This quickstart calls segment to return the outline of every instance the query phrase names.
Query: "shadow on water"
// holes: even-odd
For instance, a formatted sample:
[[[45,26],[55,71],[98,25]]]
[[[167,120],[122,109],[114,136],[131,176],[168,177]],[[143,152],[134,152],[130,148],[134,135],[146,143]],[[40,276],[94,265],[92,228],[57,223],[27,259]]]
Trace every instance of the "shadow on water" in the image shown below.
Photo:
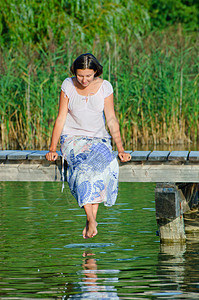
[[[199,242],[197,230],[194,231],[194,240],[192,234],[188,233],[188,240],[187,244],[160,245],[159,240],[155,234],[157,229],[155,217],[154,184],[132,183],[124,183],[120,184],[117,203],[113,208],[100,207],[98,218],[98,229],[99,233],[94,239],[84,240],[81,233],[85,223],[84,211],[79,209],[67,188],[60,194],[60,183],[31,183],[15,182],[5,183],[1,182],[0,255],[0,299],[139,299],[199,299]]]

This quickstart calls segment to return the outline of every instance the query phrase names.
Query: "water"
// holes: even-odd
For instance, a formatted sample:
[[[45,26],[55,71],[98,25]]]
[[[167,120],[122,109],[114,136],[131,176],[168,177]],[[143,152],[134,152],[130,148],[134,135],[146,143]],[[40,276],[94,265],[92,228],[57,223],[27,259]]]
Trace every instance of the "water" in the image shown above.
[[[43,183],[1,182],[0,253],[0,299],[154,299],[199,299],[199,243],[197,238],[188,241],[186,245],[160,245],[156,232],[157,228],[155,219],[154,184],[134,183],[120,183],[117,204],[111,208],[100,206],[98,217],[98,235],[92,239],[84,240],[81,235],[85,222],[84,210],[79,208],[67,188],[61,193],[61,183]]]

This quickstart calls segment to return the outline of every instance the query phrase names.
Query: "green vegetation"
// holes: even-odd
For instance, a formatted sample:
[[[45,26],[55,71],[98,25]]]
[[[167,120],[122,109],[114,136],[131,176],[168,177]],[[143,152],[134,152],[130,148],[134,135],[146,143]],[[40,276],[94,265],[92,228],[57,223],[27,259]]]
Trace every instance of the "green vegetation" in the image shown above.
[[[138,144],[168,144],[197,142],[199,138],[198,101],[198,43],[198,4],[195,0],[183,1],[160,1],[150,0],[146,2],[141,0],[133,1],[122,0],[108,1],[75,0],[61,1],[52,0],[39,2],[35,0],[14,1],[1,1],[2,13],[0,22],[1,42],[0,55],[1,67],[1,93],[0,97],[1,123],[0,133],[2,149],[47,149],[49,144],[53,126],[57,113],[61,82],[68,76],[71,63],[80,53],[91,52],[97,57],[104,67],[103,77],[111,81],[114,87],[115,95],[115,105],[124,141],[129,149]]]

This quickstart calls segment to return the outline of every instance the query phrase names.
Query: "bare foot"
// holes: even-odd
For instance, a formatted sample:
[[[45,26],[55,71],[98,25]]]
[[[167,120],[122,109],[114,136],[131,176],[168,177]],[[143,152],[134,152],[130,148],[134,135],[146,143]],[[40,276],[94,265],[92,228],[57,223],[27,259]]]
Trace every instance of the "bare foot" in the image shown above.
[[[85,239],[95,237],[93,236],[97,235],[97,222],[94,220],[93,222],[92,220],[90,221],[87,220],[86,225],[84,229],[82,235],[83,233],[83,238]]]
[[[84,239],[88,238],[86,235],[88,228],[88,221],[87,219],[86,225],[82,233]],[[97,233],[97,232],[92,236],[94,237]],[[98,224],[96,221],[96,228]]]
[[[86,225],[82,233],[84,240],[86,238],[86,234],[88,227],[88,222],[87,220]]]
[[[92,253],[85,251],[82,255],[83,257],[92,256],[96,254]]]

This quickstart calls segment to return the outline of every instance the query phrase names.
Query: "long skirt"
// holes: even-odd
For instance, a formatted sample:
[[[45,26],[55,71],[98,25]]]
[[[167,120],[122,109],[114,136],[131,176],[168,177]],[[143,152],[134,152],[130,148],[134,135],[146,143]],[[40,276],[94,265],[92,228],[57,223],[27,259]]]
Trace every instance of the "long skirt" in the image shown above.
[[[102,138],[65,135],[61,137],[61,148],[62,156],[67,162],[67,180],[71,193],[76,199],[80,207],[82,207],[86,204],[102,203],[103,202],[105,206],[110,206],[114,205],[117,197],[118,189],[118,184],[119,168],[116,156],[112,150],[111,143],[109,138]]]

